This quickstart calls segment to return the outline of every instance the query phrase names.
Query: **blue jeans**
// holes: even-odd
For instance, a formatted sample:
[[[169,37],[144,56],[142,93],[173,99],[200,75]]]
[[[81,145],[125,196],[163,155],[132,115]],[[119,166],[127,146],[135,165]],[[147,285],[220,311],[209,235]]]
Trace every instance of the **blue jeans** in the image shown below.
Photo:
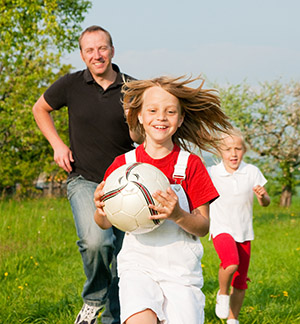
[[[95,190],[98,184],[94,182],[86,180],[81,176],[68,179],[67,192],[68,198],[71,205],[76,228],[79,239],[77,243],[82,258],[84,271],[87,278],[83,288],[82,297],[85,303],[92,306],[97,306],[101,307],[105,306],[105,310],[101,318],[102,324],[120,323],[120,310],[118,294],[118,283],[116,257],[121,248],[124,235],[123,232],[113,227],[107,230],[103,230],[95,223],[94,218],[95,207],[93,199]]]

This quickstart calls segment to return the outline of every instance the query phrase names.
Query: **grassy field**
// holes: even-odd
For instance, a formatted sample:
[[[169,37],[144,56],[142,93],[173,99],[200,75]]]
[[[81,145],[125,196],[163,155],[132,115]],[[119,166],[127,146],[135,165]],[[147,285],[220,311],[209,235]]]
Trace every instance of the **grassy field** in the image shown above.
[[[42,199],[19,202],[15,201],[0,201],[0,324],[32,323],[47,324],[72,324],[82,304],[80,294],[85,279],[83,273],[81,259],[75,243],[77,238],[69,205],[66,199]],[[297,197],[290,209],[282,209],[272,203],[267,209],[255,205],[255,216],[254,223],[256,236],[252,246],[252,255],[249,274],[251,279],[240,317],[240,324],[287,324],[300,323],[300,199]],[[224,323],[214,315],[215,296],[218,289],[217,275],[219,262],[211,241],[206,236],[202,241],[204,248],[203,266],[205,283],[203,290],[206,296],[206,323]]]

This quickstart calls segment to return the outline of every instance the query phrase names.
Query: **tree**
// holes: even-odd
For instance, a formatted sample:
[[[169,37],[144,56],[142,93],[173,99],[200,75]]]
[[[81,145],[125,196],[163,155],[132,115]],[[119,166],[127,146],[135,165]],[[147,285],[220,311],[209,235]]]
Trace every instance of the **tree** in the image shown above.
[[[272,182],[280,185],[280,204],[283,206],[289,206],[296,187],[299,183],[300,149],[300,84],[292,81],[288,84],[283,84],[278,80],[275,81],[262,83],[259,88],[255,89],[245,83],[222,88],[220,92],[223,107],[235,126],[239,128],[244,134],[246,140],[257,157],[252,156],[252,161],[259,163]]]
[[[77,46],[80,29],[80,24],[84,18],[83,14],[91,7],[91,2],[82,0],[38,0],[34,1],[22,0],[0,0],[0,146],[1,150],[0,167],[0,191],[6,190],[13,187],[18,183],[20,188],[24,190],[32,185],[33,180],[42,170],[53,171],[55,167],[52,162],[52,150],[37,128],[31,110],[33,105],[49,84],[63,74],[70,70],[71,65],[62,65],[60,60],[65,50],[69,52]],[[57,123],[62,132],[66,136],[66,116],[60,116]]]

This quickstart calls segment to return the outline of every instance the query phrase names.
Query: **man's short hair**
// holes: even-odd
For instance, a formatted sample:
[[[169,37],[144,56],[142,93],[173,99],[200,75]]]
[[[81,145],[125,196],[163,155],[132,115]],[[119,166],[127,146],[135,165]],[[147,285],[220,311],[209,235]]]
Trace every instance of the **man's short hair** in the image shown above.
[[[81,34],[79,38],[79,47],[81,51],[81,41],[83,37],[86,33],[96,32],[99,31],[104,32],[107,36],[109,41],[109,45],[112,47],[113,47],[113,43],[112,38],[109,32],[103,28],[99,26],[95,25],[92,25],[84,30]]]

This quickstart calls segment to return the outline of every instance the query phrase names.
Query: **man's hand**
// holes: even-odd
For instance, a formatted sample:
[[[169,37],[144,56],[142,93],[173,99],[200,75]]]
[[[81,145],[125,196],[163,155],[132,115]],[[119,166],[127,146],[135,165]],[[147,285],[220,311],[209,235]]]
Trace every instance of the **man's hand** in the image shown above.
[[[73,156],[71,151],[68,146],[63,143],[61,145],[54,150],[54,160],[59,167],[63,168],[66,172],[70,173],[72,170],[72,168],[71,163],[74,162]]]

